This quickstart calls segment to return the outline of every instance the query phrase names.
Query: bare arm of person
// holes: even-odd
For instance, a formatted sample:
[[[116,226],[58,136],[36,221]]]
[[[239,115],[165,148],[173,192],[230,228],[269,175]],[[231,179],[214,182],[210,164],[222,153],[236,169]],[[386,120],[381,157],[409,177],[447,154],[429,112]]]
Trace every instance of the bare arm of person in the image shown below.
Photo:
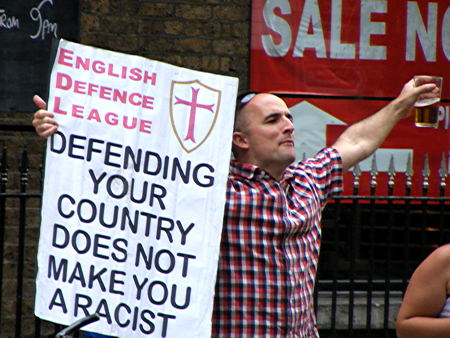
[[[416,269],[411,278],[398,314],[396,323],[397,331],[397,336],[401,338],[405,337],[410,338],[423,337],[421,338],[450,337],[450,318],[437,318],[446,301],[450,277],[450,245],[444,245],[431,253]]]
[[[420,94],[437,92],[440,90],[433,84],[425,84],[416,88],[412,79],[405,84],[399,96],[376,113],[348,127],[339,137],[332,146],[337,149],[341,156],[343,161],[343,170],[347,170],[360,161],[371,155],[382,143],[397,123],[403,118],[407,117],[411,113],[414,103]]]

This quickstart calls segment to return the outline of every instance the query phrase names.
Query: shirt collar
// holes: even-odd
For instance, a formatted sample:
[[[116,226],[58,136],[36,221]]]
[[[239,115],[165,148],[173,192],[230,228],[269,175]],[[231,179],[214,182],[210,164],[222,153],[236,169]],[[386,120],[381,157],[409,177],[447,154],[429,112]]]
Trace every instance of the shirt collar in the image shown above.
[[[267,173],[264,169],[259,168],[258,166],[246,163],[242,163],[233,159],[230,163],[230,173],[235,176],[240,176],[246,179],[252,180],[256,179],[267,178],[273,179],[273,177]],[[293,177],[292,165],[287,168],[284,172],[282,181],[285,181]]]

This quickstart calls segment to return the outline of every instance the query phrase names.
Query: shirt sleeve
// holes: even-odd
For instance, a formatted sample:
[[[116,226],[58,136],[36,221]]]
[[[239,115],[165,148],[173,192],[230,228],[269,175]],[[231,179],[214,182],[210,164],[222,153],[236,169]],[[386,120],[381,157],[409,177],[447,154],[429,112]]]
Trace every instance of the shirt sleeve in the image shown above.
[[[324,148],[315,155],[315,156],[297,164],[296,171],[303,173],[311,186],[313,186],[320,200],[322,205],[325,205],[328,198],[341,193],[343,188],[342,169],[342,160],[337,150],[333,148]]]

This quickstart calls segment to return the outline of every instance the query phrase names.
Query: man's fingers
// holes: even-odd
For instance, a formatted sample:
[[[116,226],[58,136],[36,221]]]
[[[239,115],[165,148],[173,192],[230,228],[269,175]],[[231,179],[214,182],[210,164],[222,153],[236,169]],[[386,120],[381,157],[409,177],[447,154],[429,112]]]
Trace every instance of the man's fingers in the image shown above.
[[[33,125],[38,135],[43,138],[46,138],[50,136],[55,133],[58,127],[58,123],[54,119],[54,114],[45,110],[41,109],[34,113],[34,117],[32,121],[32,125]]]
[[[56,132],[57,128],[57,126],[53,124],[42,124],[34,126],[37,133],[40,137],[45,139],[47,138]]]
[[[57,128],[57,127],[53,125],[49,127],[46,130],[39,134],[40,137],[46,139],[52,135],[56,132]]]
[[[55,116],[51,113],[47,111],[42,111],[40,110],[34,114],[34,119],[33,117],[32,123],[35,128],[38,126],[46,124],[54,125],[58,125],[56,121],[52,118]]]
[[[40,109],[34,113],[34,118],[36,119],[40,119],[51,118],[51,120],[54,116],[54,114],[53,113],[43,109]]]
[[[440,96],[440,90],[438,86],[437,86],[433,83],[430,83],[422,85],[421,86],[417,88],[418,92],[418,96],[423,99],[426,98],[432,99],[435,98],[439,98]]]
[[[38,110],[34,113],[32,123],[37,133],[40,137],[45,139],[55,133],[58,127],[58,123],[54,119],[54,114],[46,110],[46,103],[39,95],[34,95],[33,100],[34,104],[38,107]]]
[[[422,85],[419,87],[421,92],[439,91],[439,87],[435,84],[433,83],[429,83]]]
[[[36,95],[33,96],[33,101],[36,106],[40,109],[46,109],[46,103],[40,96]]]

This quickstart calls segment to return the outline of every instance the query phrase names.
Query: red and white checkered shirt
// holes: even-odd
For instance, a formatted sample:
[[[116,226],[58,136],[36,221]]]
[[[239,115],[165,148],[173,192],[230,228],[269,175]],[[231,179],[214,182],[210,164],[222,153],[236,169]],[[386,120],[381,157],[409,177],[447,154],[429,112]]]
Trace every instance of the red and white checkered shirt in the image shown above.
[[[251,165],[232,161],[228,183],[226,203],[214,304],[212,337],[318,337],[313,304],[313,292],[321,239],[321,213],[329,197],[342,191],[342,178],[341,159],[337,151],[327,147],[313,158],[287,168],[282,181],[276,181],[264,171]]]

